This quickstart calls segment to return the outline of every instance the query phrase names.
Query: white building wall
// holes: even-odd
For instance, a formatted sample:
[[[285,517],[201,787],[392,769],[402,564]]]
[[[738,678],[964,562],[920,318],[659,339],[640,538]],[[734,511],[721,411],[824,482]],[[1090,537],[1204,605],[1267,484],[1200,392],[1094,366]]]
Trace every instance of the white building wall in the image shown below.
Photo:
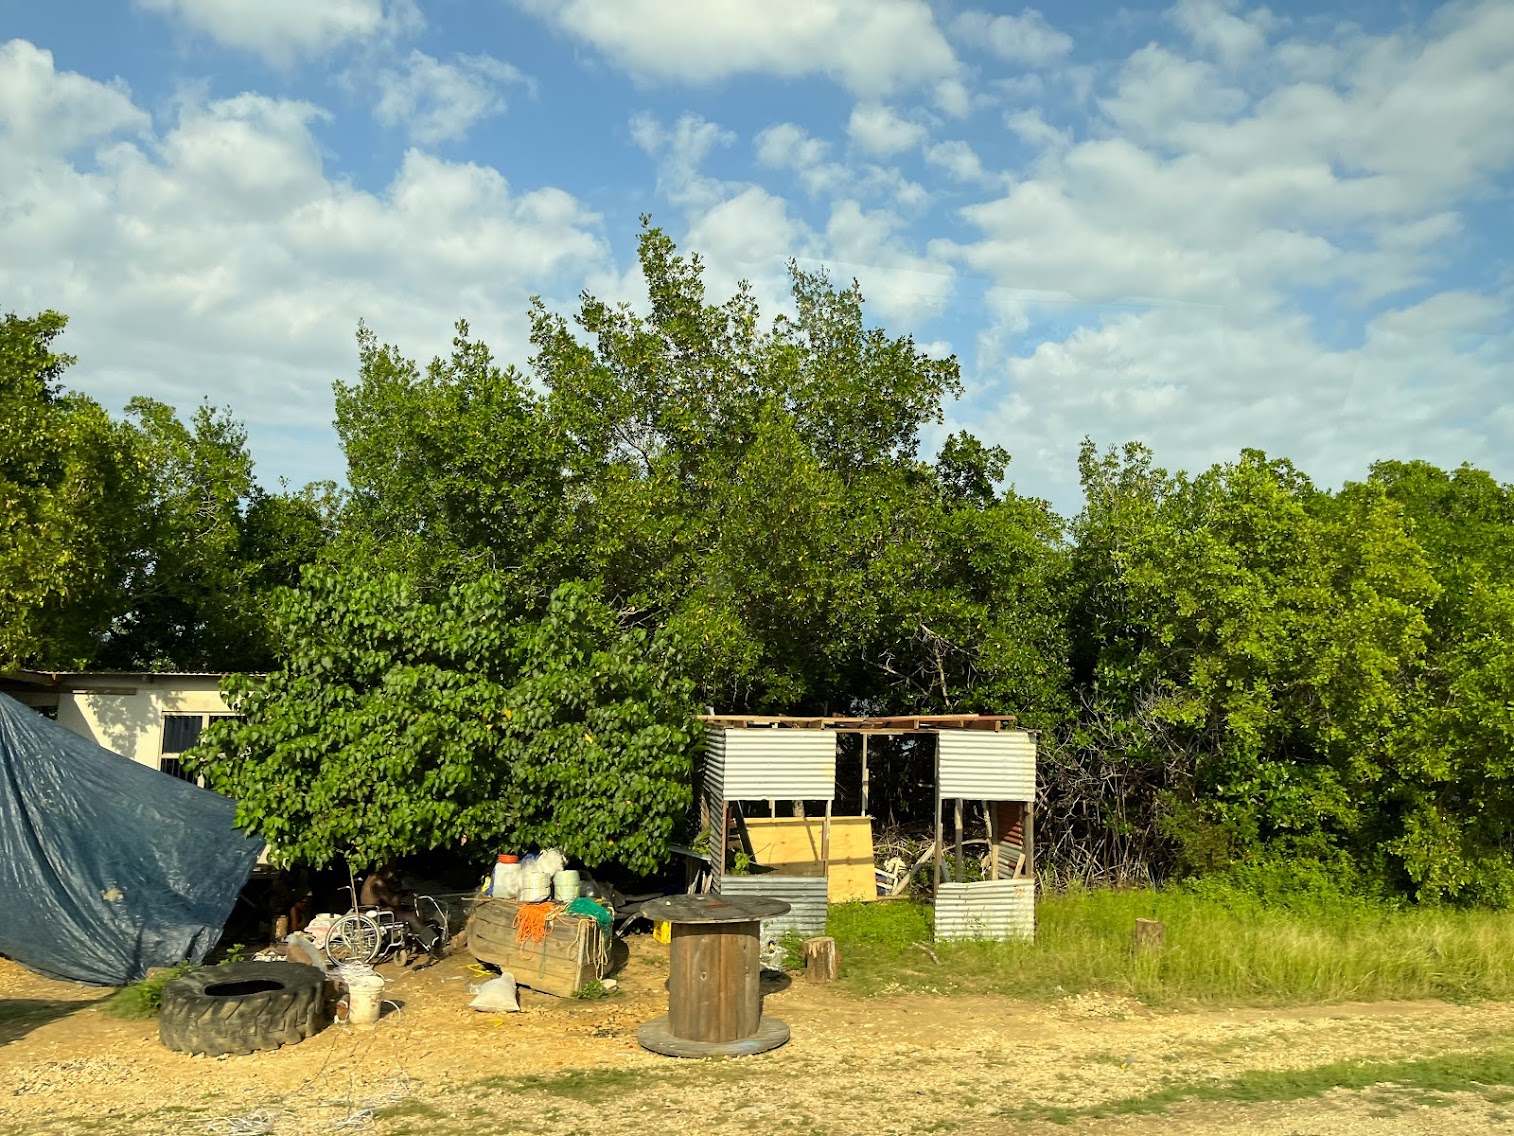
[[[107,749],[157,770],[162,750],[164,714],[227,714],[231,711],[219,694],[219,679],[214,676],[179,676],[173,675],[111,676],[69,678],[57,697],[57,723]]]

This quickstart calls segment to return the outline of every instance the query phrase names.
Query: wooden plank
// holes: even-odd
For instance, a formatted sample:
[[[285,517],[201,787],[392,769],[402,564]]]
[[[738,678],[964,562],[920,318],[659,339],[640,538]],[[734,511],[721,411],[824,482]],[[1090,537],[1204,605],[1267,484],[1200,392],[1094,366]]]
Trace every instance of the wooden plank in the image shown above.
[[[981,802],[984,813],[989,848],[990,880],[996,880],[1000,879],[1000,862],[998,831],[996,823],[996,817],[997,811],[990,802],[985,800]]]
[[[592,945],[598,930],[588,928],[580,935],[580,921],[556,921],[542,942],[518,943],[513,922],[516,903],[508,900],[490,900],[478,905],[470,920],[467,935],[470,953],[480,961],[492,964],[512,974],[521,985],[560,997],[569,997],[597,975]]]
[[[827,895],[828,901],[834,903],[877,898],[871,819],[866,817],[833,817],[831,821]],[[813,819],[753,817],[746,822],[758,864],[776,869],[783,874],[819,876],[823,836],[819,822]]]
[[[828,799],[825,802],[825,811],[822,826],[820,862],[827,867],[827,875],[831,857],[831,834],[832,812],[832,801]],[[827,885],[827,899],[829,899],[829,885]]]
[[[868,816],[869,802],[870,778],[868,756],[868,735],[864,732],[861,736],[861,775],[860,798],[860,810],[863,816]]]
[[[1029,802],[1024,805],[1023,822],[1023,848],[1025,860],[1024,867],[1024,873],[1034,878],[1035,871],[1034,840],[1034,802]]]
[[[758,1031],[761,1005],[760,988],[761,973],[759,923],[721,925],[721,994],[723,1001],[721,1020],[721,1032],[729,1035],[716,1040],[734,1040],[751,1036]]]
[[[669,991],[669,1027],[675,1036],[697,1041],[718,1040],[708,1035],[714,1031],[713,1000],[708,993],[718,972],[719,956],[719,939],[710,933],[712,927],[674,924],[671,929]]]
[[[967,875],[964,858],[964,839],[963,798],[954,798],[955,863],[953,877],[955,882],[967,882]]]
[[[935,814],[935,837],[933,846],[934,864],[934,877],[933,896],[942,883],[944,852],[944,826],[942,814],[942,799],[940,795],[940,748],[938,742],[935,746],[934,790]]]
[[[734,818],[739,844],[746,855],[755,859],[755,855],[744,815],[744,810],[738,801],[734,807]]]

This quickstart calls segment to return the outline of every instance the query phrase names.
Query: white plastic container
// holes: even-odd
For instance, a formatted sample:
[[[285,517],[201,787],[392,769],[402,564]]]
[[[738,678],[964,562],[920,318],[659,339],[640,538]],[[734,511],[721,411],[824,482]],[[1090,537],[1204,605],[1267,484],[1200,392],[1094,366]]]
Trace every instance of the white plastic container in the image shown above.
[[[506,862],[502,860],[494,865],[490,889],[490,895],[497,898],[515,898],[518,894],[522,872],[521,865],[514,861]]]
[[[553,898],[556,903],[568,903],[579,897],[581,878],[580,872],[576,870],[565,869],[558,872],[552,877]]]
[[[521,871],[519,878],[519,900],[524,903],[544,902],[551,897],[551,879],[544,873],[534,869]]]
[[[385,979],[367,966],[344,966],[341,970],[341,977],[347,989],[348,1013],[349,1024],[361,1028],[370,1028],[379,1020],[385,985]]]

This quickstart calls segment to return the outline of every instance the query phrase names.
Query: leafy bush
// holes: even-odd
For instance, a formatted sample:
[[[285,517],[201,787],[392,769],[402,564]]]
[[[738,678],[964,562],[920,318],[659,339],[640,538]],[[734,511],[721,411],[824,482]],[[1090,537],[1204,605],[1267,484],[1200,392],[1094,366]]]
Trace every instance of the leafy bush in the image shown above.
[[[164,988],[173,979],[193,968],[187,961],[137,983],[121,988],[104,1003],[103,1010],[114,1017],[130,1020],[141,1020],[156,1017],[161,1008]]]

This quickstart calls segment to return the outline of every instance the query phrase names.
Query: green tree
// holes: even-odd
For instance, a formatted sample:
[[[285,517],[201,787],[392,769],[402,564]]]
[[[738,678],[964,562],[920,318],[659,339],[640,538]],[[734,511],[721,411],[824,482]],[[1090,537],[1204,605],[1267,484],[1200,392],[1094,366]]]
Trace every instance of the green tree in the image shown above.
[[[676,653],[667,636],[625,630],[588,585],[565,584],[533,612],[505,574],[486,572],[429,597],[400,574],[317,566],[306,569],[302,588],[278,593],[276,627],[288,649],[280,667],[262,679],[233,677],[227,694],[244,718],[214,723],[191,759],[216,788],[238,799],[238,825],[268,840],[279,862],[324,865],[340,857],[362,866],[428,849],[556,847],[590,867],[610,862],[649,872],[665,861],[674,825],[690,804],[691,754],[699,736],[688,681],[679,677]]]
[[[1384,801],[1383,840],[1417,894],[1426,899],[1452,898],[1508,905],[1514,902],[1514,651],[1514,489],[1483,472],[1466,465],[1449,473],[1423,462],[1376,464],[1367,485],[1347,486],[1346,494],[1385,492],[1402,508],[1409,530],[1428,557],[1440,588],[1426,615],[1430,626],[1426,661],[1413,692],[1413,709],[1394,738],[1395,793]]]
[[[1162,772],[1146,784],[1157,792],[1155,820],[1174,844],[1180,866],[1208,871],[1243,856],[1280,855],[1368,867],[1380,836],[1377,803],[1393,775],[1392,741],[1407,713],[1430,631],[1424,614],[1440,591],[1422,551],[1405,529],[1400,511],[1381,490],[1333,497],[1318,491],[1291,465],[1253,451],[1193,478],[1157,470],[1140,446],[1101,456],[1088,444],[1082,457],[1088,505],[1078,523],[1072,609],[1074,671],[1086,709],[1085,724],[1119,720],[1130,755]]]
[[[439,583],[487,569],[529,569],[550,578],[558,574],[556,534],[565,505],[564,446],[528,381],[512,367],[497,367],[487,346],[471,340],[467,324],[459,321],[450,357],[433,361],[424,372],[365,327],[358,329],[360,376],[355,384],[336,383],[336,424],[347,459],[349,490],[335,557],[344,560],[354,557]]]
[[[120,602],[122,579],[134,547],[136,517],[142,494],[141,468],[129,434],[88,397],[61,391],[61,375],[75,360],[52,349],[67,324],[64,316],[50,310],[31,318],[0,316],[0,671],[23,665],[75,668],[90,659]]]

